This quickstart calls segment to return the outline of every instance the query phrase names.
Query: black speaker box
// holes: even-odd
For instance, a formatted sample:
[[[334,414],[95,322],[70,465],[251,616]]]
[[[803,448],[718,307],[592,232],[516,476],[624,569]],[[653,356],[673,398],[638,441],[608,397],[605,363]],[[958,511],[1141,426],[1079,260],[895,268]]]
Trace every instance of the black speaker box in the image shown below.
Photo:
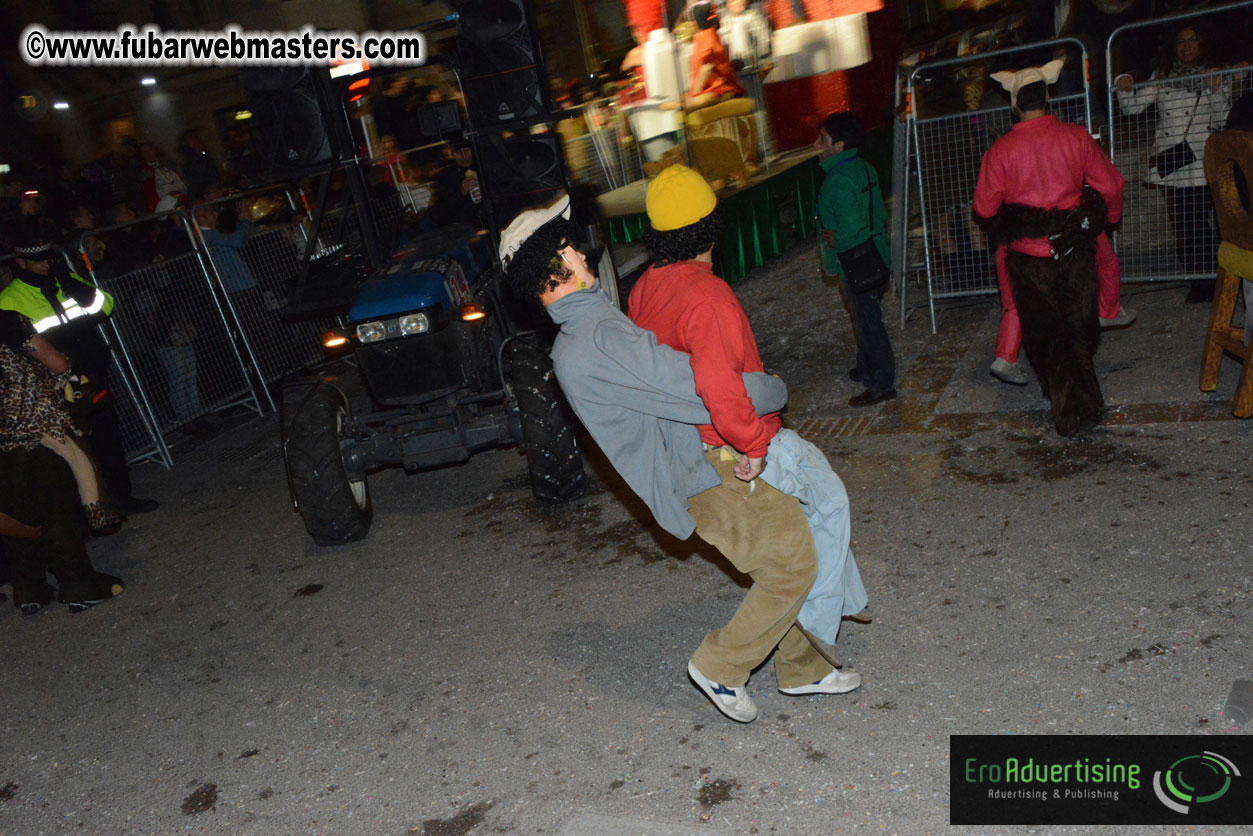
[[[567,187],[560,137],[555,133],[516,136],[505,139],[497,136],[489,137],[479,143],[479,171],[482,184],[496,218],[504,225],[520,211],[548,201],[560,190]]]
[[[445,101],[422,106],[417,112],[417,122],[419,131],[425,138],[440,138],[459,135],[462,131],[461,112],[457,102],[453,101]]]
[[[240,70],[240,83],[244,90],[258,138],[262,165],[265,171],[277,178],[298,177],[336,160],[335,150],[328,133],[322,106],[309,71],[303,68],[288,68],[276,69],[251,67]]]
[[[481,130],[544,116],[549,112],[547,85],[540,48],[528,0],[466,0],[456,5],[459,16],[458,53],[462,66],[462,83],[470,120],[474,127]]]

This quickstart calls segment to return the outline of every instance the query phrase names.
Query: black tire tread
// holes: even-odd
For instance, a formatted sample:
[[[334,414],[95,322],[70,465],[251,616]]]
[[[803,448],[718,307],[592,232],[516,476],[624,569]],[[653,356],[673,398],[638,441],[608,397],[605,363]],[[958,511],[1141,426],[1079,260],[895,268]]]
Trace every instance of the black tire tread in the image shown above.
[[[365,508],[359,507],[352,494],[344,467],[336,418],[337,412],[344,404],[338,392],[328,385],[292,391],[290,409],[284,419],[284,438],[290,483],[307,530],[319,546],[337,545],[363,539],[370,529],[373,513],[367,482]]]
[[[510,371],[513,390],[518,402],[533,494],[540,502],[563,503],[579,497],[586,491],[586,478],[572,422],[566,410],[548,355],[531,338],[517,338],[509,344]]]

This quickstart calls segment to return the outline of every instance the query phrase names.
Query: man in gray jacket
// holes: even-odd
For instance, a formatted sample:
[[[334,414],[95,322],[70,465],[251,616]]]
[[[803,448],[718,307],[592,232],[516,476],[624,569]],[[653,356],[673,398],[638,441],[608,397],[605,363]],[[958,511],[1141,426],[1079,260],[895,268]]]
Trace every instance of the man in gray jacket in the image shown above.
[[[578,228],[567,219],[569,200],[564,196],[550,206],[523,213],[502,233],[501,256],[512,288],[520,298],[538,298],[561,329],[552,352],[555,371],[570,404],[624,480],[645,501],[662,527],[683,540],[694,532],[716,544],[719,532],[698,528],[689,510],[691,500],[723,484],[711,454],[707,456],[694,425],[709,421],[708,412],[696,391],[688,356],[657,344],[655,336],[633,324],[602,292],[583,255],[573,245]],[[779,524],[780,514],[760,512],[758,521],[771,521],[806,570],[787,574],[787,583],[805,585],[788,593],[796,602],[781,618],[776,672],[781,681],[800,683],[780,690],[789,695],[845,693],[860,686],[860,677],[852,671],[834,669],[803,630],[791,631],[818,574],[817,550],[805,516],[796,500],[765,484],[745,485],[742,515],[754,518],[758,504],[791,505],[792,515]],[[744,686],[733,687],[711,680],[689,663],[689,676],[723,714],[740,722],[751,722],[758,713]],[[846,602],[853,613],[865,606],[865,594],[850,555],[824,589],[836,608],[835,625]],[[745,386],[760,414],[779,410],[786,399],[785,386],[769,374],[744,374]],[[840,485],[843,522],[847,523],[847,500]],[[831,518],[830,503],[810,502]],[[749,670],[765,660],[745,660]],[[753,583],[780,581],[763,575]]]

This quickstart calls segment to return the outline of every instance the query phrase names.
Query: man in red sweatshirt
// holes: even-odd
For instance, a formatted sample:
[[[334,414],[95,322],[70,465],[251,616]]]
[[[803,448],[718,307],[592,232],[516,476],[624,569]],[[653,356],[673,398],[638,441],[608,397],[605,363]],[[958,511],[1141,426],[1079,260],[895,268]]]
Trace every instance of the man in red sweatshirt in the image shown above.
[[[689,511],[697,523],[696,534],[715,547],[754,582],[735,614],[725,626],[708,634],[689,662],[689,676],[725,715],[744,722],[757,714],[745,688],[750,673],[775,651],[775,670],[781,692],[792,695],[845,693],[859,686],[860,676],[832,668],[795,622],[818,569],[812,535],[799,502],[759,479],[770,442],[782,425],[778,413],[759,417],[744,387],[742,373],[765,371],[747,316],[730,287],[712,272],[712,249],[722,226],[716,196],[699,173],[676,164],[660,172],[647,188],[645,243],[655,260],[630,293],[629,316],[638,326],[655,333],[658,342],[689,355],[697,392],[710,413],[712,423],[698,427],[710,461],[723,483],[691,498]]]

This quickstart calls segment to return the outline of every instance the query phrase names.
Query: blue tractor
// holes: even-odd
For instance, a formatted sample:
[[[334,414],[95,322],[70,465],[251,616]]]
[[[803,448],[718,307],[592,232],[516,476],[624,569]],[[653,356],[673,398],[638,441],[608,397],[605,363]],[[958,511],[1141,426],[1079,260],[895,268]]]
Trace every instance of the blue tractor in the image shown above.
[[[533,493],[541,502],[560,503],[583,494],[585,479],[579,448],[541,335],[520,330],[502,298],[498,271],[486,247],[472,229],[445,229],[396,251],[382,270],[362,278],[344,317],[348,327],[326,339],[340,354],[307,374],[288,380],[283,389],[282,445],[292,497],[310,535],[320,545],[336,545],[365,537],[374,515],[367,478],[371,472],[394,465],[413,471],[463,462],[477,451],[504,445],[524,444]]]
[[[499,229],[523,206],[539,204],[567,186],[559,136],[542,129],[553,122],[528,0],[458,0],[455,13],[434,23],[429,33],[455,25],[455,54],[432,55],[407,89],[427,90],[446,72],[446,87],[463,90],[465,102],[424,100],[411,115],[385,94],[406,90],[391,77],[396,69],[348,65],[329,71],[298,70],[290,76],[260,67],[240,75],[267,141],[262,157],[276,175],[285,169],[294,177],[319,172],[298,286],[307,302],[288,308],[336,314],[346,327],[326,341],[338,354],[306,373],[285,381],[282,396],[282,446],[293,501],[313,539],[322,546],[363,539],[373,517],[368,474],[393,465],[414,471],[464,462],[478,450],[522,443],[535,496],[543,502],[564,502],[583,493],[586,479],[572,424],[554,377],[544,339],[533,317],[508,306],[493,246]],[[437,214],[407,215],[400,224],[386,224],[367,172],[378,173],[378,166],[360,157],[360,90],[367,80],[384,91],[371,115],[432,140],[462,143],[452,155],[461,165],[473,159],[480,172],[481,196],[459,172],[453,205],[463,205],[467,195],[481,205],[470,213],[483,223],[450,222]]]

